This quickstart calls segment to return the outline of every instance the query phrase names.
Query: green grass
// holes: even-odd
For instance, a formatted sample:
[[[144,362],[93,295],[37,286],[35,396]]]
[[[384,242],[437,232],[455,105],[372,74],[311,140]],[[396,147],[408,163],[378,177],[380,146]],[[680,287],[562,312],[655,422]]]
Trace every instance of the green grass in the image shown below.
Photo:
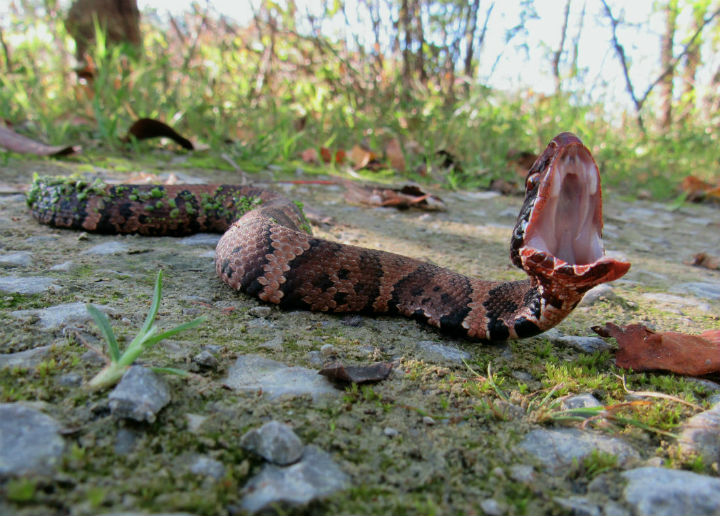
[[[205,321],[205,317],[200,317],[165,331],[158,333],[158,329],[154,322],[160,303],[162,292],[162,271],[159,271],[156,278],[155,287],[152,303],[143,325],[129,345],[121,352],[117,339],[106,315],[91,304],[87,304],[87,310],[100,330],[107,345],[109,364],[88,382],[88,387],[92,389],[102,389],[114,385],[141,354],[154,345],[181,332],[198,326]],[[170,368],[152,368],[156,371],[178,374],[186,374],[186,371]]]
[[[145,24],[143,55],[135,56],[124,46],[107,46],[101,32],[91,55],[98,71],[91,84],[81,84],[70,68],[72,43],[60,20],[36,13],[26,19],[13,19],[4,37],[27,35],[12,48],[13,72],[0,74],[0,117],[14,123],[27,135],[56,144],[81,143],[85,154],[71,159],[91,162],[130,153],[132,162],[142,161],[158,145],[154,143],[123,144],[120,140],[136,117],[153,117],[163,120],[194,141],[209,145],[209,150],[189,155],[186,164],[195,167],[228,168],[227,156],[246,172],[256,172],[272,164],[289,173],[300,167],[311,173],[345,174],[348,165],[308,165],[299,160],[300,151],[310,148],[348,149],[364,141],[379,153],[390,138],[398,138],[404,149],[408,170],[391,174],[393,181],[409,179],[436,183],[453,188],[487,187],[493,178],[518,179],[505,157],[512,150],[539,152],[554,135],[566,129],[577,133],[593,151],[608,186],[630,196],[643,192],[665,200],[677,197],[678,183],[690,173],[709,180],[718,166],[718,132],[692,123],[676,126],[668,133],[650,132],[645,136],[631,124],[610,124],[603,105],[578,105],[577,95],[564,94],[548,97],[530,93],[509,94],[477,86],[449,105],[434,82],[409,92],[403,91],[399,68],[388,63],[387,80],[359,84],[346,80],[344,63],[321,59],[308,69],[301,67],[303,52],[314,52],[311,42],[278,39],[276,52],[286,57],[286,69],[278,66],[273,81],[258,89],[258,78],[263,67],[262,57],[232,35],[218,32],[188,59],[190,42],[180,41],[159,27]],[[443,149],[455,155],[462,169],[444,170],[434,154]],[[34,36],[29,27],[42,28],[54,36],[51,40]],[[360,78],[368,65],[360,56],[352,56]]]

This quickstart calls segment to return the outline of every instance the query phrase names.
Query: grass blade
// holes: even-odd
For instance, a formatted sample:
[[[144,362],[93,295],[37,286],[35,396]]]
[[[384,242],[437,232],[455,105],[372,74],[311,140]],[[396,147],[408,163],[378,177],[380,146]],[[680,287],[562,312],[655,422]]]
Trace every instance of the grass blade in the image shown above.
[[[159,270],[156,279],[153,299],[150,310],[138,335],[143,335],[147,333],[151,327],[154,321],[159,308],[162,291],[162,282],[163,274],[162,270]]]
[[[174,374],[182,377],[186,377],[191,374],[187,371],[181,369],[169,367],[153,367],[150,369],[154,372],[159,373]]]
[[[143,345],[146,348],[151,346],[164,339],[168,338],[186,330],[196,327],[205,322],[206,318],[207,317],[203,316],[179,325],[171,329],[150,337],[144,340]]]
[[[107,343],[110,357],[112,361],[117,361],[120,357],[120,353],[119,346],[112,328],[106,315],[92,304],[86,304],[86,308],[103,335]]]

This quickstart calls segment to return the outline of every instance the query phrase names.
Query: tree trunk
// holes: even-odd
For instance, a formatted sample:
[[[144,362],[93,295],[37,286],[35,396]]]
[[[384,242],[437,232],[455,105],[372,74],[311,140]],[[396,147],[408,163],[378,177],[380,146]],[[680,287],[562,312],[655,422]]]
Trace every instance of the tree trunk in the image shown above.
[[[558,95],[561,91],[561,80],[559,66],[566,39],[570,9],[571,4],[571,0],[567,0],[566,3],[564,13],[564,19],[561,31],[561,37],[559,45],[553,55],[552,66],[555,83],[555,94]]]
[[[477,26],[477,17],[479,8],[480,0],[474,0],[468,9],[468,14],[466,18],[465,33],[465,51],[464,74],[468,79],[474,75],[473,57],[474,53],[475,34]]]
[[[665,31],[661,40],[661,70],[669,70],[660,82],[660,103],[661,109],[660,128],[664,131],[668,130],[672,122],[673,82],[674,77],[673,62],[673,45],[676,29],[676,25],[678,13],[678,0],[668,0],[665,12],[666,18]]]
[[[683,85],[681,101],[682,103],[682,111],[681,116],[682,120],[687,121],[690,117],[695,107],[696,100],[695,85],[695,79],[697,70],[701,63],[700,48],[702,44],[702,39],[699,35],[688,48],[685,58],[685,64],[682,75]],[[707,4],[699,3],[694,6],[691,30],[694,33],[700,30],[700,25],[704,20],[707,10]]]

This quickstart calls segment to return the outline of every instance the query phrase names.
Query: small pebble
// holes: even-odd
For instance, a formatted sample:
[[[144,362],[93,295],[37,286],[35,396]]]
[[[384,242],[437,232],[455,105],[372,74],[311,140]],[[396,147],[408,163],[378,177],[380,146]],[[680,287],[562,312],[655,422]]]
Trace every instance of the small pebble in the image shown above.
[[[210,351],[204,350],[194,356],[192,360],[198,365],[203,368],[210,369],[216,369],[219,364],[218,360]]]
[[[272,309],[267,306],[256,306],[249,309],[248,312],[251,315],[258,318],[264,318],[268,317],[272,313]]]
[[[334,356],[337,354],[335,349],[333,345],[331,344],[323,344],[325,345],[321,346],[320,351],[321,352],[323,356],[327,357]]]
[[[424,416],[422,419],[423,423],[428,426],[431,426],[435,424],[435,420],[432,417],[428,416]]]
[[[384,435],[391,438],[396,436],[399,435],[399,431],[391,427],[385,427],[383,431]]]

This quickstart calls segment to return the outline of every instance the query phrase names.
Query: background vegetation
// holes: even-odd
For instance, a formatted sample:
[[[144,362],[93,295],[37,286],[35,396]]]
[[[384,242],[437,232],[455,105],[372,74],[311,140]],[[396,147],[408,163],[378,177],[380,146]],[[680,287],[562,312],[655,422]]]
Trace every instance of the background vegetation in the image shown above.
[[[14,0],[0,27],[0,116],[20,131],[55,144],[82,142],[85,156],[117,150],[129,125],[138,117],[160,118],[210,149],[198,159],[212,166],[227,167],[230,160],[249,172],[273,164],[293,171],[300,163],[300,153],[307,148],[349,149],[359,142],[379,151],[393,137],[400,141],[407,163],[406,170],[393,172],[454,187],[486,187],[494,177],[517,178],[513,158],[523,151],[539,152],[553,135],[566,129],[578,133],[591,148],[610,186],[622,187],[622,192],[667,199],[678,195],[679,182],[690,173],[711,182],[719,176],[718,116],[720,69],[712,70],[720,40],[720,3],[709,0],[661,0],[654,4],[666,20],[664,33],[657,38],[661,59],[646,91],[633,84],[633,50],[623,39],[631,28],[655,37],[646,26],[630,27],[624,20],[623,1],[585,0],[577,16],[579,0],[558,1],[556,15],[564,19],[558,47],[546,49],[547,65],[555,80],[555,92],[543,95],[528,89],[497,91],[483,83],[489,68],[504,58],[502,51],[492,64],[479,59],[496,3],[485,0],[329,0],[320,15],[305,8],[299,0],[247,2],[252,21],[242,26],[217,13],[211,6],[197,4],[184,15],[162,16],[148,12],[141,18],[142,48],[109,45],[101,35],[88,51],[94,79],[79,79],[74,58],[75,43],[66,30],[64,8],[54,0]],[[624,71],[630,109],[622,114],[589,96],[578,57],[584,51],[579,38],[589,17],[603,20],[611,36],[594,44],[606,46]],[[526,21],[538,16],[533,0],[522,2],[517,25],[506,33],[506,45],[530,44]],[[324,24],[339,20],[345,24],[344,38],[330,36]],[[436,153],[443,149],[455,157],[455,167],[444,168]],[[707,78],[702,91],[695,86],[702,70]],[[371,23],[361,27],[351,21],[359,16]]]

